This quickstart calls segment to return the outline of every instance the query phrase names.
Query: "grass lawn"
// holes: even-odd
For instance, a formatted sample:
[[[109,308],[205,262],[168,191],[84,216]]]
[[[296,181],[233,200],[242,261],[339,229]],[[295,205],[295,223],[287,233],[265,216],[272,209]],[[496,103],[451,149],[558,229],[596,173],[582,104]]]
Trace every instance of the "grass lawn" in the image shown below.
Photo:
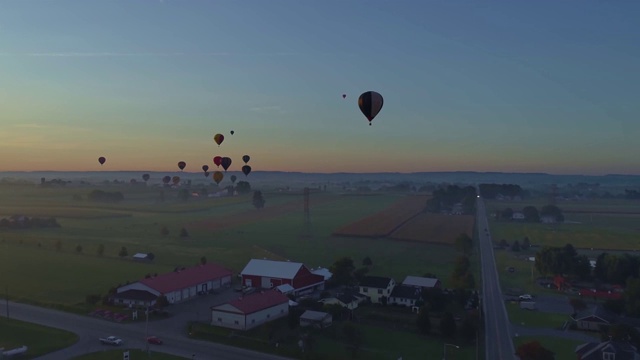
[[[188,358],[152,351],[148,354],[142,350],[128,350],[131,360],[145,359],[158,360],[177,360],[188,359]],[[112,350],[96,352],[87,354],[78,357],[72,358],[75,360],[104,360],[121,359],[124,351],[127,351],[127,349],[123,349],[119,350]]]
[[[79,339],[76,335],[70,332],[16,320],[12,319],[8,320],[4,317],[0,319],[0,348],[7,350],[18,348],[26,345],[28,348],[25,358],[30,359],[35,358],[54,351],[65,348],[74,344]]]
[[[506,304],[506,308],[509,318],[512,323],[530,327],[559,328],[563,325],[565,321],[569,320],[569,315],[552,313],[522,309],[519,308],[519,304],[510,302]]]
[[[580,345],[584,342],[562,338],[548,337],[516,337],[514,340],[514,346],[516,349],[521,345],[533,341],[538,341],[545,348],[555,352],[555,359],[575,359],[576,357],[575,350],[576,346]]]

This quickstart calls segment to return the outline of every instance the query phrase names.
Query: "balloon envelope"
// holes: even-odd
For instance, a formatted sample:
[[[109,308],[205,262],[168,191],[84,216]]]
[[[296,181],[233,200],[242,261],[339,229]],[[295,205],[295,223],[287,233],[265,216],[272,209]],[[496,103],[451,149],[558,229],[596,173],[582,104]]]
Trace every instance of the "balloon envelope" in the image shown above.
[[[162,180],[164,184],[168,184],[171,180],[171,177],[169,176],[164,176]]]
[[[145,182],[149,180],[150,179],[150,175],[148,174],[143,174],[142,177]]]
[[[251,171],[251,167],[249,165],[244,165],[242,168],[242,172],[246,175],[244,176],[248,176]]]
[[[220,156],[215,156],[213,159],[214,164],[218,167],[221,165],[222,157]]]
[[[180,177],[178,176],[174,176],[172,179],[172,181],[174,185],[178,185],[180,181]]]
[[[207,171],[205,171],[204,174],[205,177],[208,177],[209,176],[209,172]]]
[[[221,161],[221,164],[225,171],[229,168],[232,162],[231,158],[227,157],[223,157]]]
[[[242,157],[242,161],[243,160],[245,164],[249,162],[250,161],[250,157],[249,155],[245,155]]]
[[[222,145],[221,144],[224,140],[224,136],[221,134],[217,134],[214,136],[214,140],[218,145]]]
[[[231,130],[230,133],[232,135],[234,135],[234,130]]]
[[[218,185],[221,182],[224,177],[223,173],[219,171],[217,171],[213,173],[213,179]]]
[[[234,182],[235,184],[235,182],[237,178],[235,175],[232,175],[230,178],[233,184]]]
[[[208,171],[209,167],[208,165],[203,165],[202,168],[203,171],[206,172]]]
[[[384,101],[382,95],[374,91],[368,91],[362,94],[361,94],[358,100],[358,105],[360,109],[363,114],[369,121],[369,125],[371,125],[371,121],[376,117],[382,108]]]
[[[178,166],[180,170],[183,170],[186,166],[186,162],[182,161],[180,161],[179,163],[178,161]]]
[[[98,161],[102,166],[106,161],[106,158],[104,157],[100,157],[99,156]]]
[[[346,94],[344,94],[342,96],[344,100],[346,98]]]

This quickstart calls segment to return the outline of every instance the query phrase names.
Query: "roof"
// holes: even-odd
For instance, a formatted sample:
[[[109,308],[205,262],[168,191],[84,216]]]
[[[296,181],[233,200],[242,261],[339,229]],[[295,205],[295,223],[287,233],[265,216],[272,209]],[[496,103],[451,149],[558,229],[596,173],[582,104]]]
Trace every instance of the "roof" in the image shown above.
[[[392,280],[392,279],[387,277],[371,276],[365,276],[360,283],[360,286],[365,287],[385,289],[387,288]]]
[[[347,305],[355,301],[356,302],[360,300],[365,297],[365,296],[358,293],[350,292],[346,292],[342,293],[339,293],[334,297],[344,304]]]
[[[251,259],[242,271],[240,275],[255,275],[273,278],[288,279],[293,279],[303,265],[302,263],[283,261]]]
[[[289,304],[289,298],[286,296],[275,290],[270,290],[266,291],[258,292],[231,301],[226,304],[210,308],[215,310],[221,307],[226,307],[230,306],[234,308],[245,315],[250,314],[282,304]]]
[[[431,288],[435,287],[439,280],[436,278],[432,278],[413,276],[408,276],[404,279],[403,284],[405,285],[416,286],[420,287]]]
[[[143,290],[128,290],[123,292],[119,293],[113,295],[112,298],[117,299],[131,300],[152,301],[157,299],[157,296],[147,291]]]
[[[333,275],[328,269],[324,268],[320,268],[310,271],[314,274],[323,276],[325,281],[329,280],[332,276]]]
[[[276,287],[276,289],[282,293],[287,293],[291,292],[295,290],[290,284],[283,284]]]
[[[135,253],[137,254],[133,255],[133,258],[147,258],[148,254],[144,253]]]
[[[313,321],[320,321],[324,320],[327,316],[330,316],[330,314],[323,312],[314,311],[310,310],[306,310],[300,317],[300,319],[308,320]]]
[[[394,287],[393,291],[391,292],[390,297],[408,299],[416,300],[420,298],[421,294],[421,290],[416,288],[416,287],[404,285],[400,285]]]
[[[597,305],[597,306],[579,313],[572,319],[578,321],[592,317],[596,317],[608,323],[614,323],[618,317],[616,314],[606,309],[602,305]]]
[[[222,278],[233,275],[231,271],[219,265],[211,263],[203,264],[183,270],[166,273],[153,277],[140,280],[141,283],[163,294],[198,285],[205,282]]]
[[[628,342],[624,341],[611,340],[599,343],[588,343],[577,346],[574,352],[583,360],[601,360],[603,357],[603,353],[615,353],[615,360],[634,360],[637,355],[637,349]]]

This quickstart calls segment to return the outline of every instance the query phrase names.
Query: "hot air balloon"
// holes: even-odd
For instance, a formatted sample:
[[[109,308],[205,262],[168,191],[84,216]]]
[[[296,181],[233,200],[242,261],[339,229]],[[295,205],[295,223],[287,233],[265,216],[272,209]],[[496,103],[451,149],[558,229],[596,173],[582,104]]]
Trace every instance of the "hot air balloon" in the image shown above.
[[[174,176],[172,179],[172,181],[174,185],[178,185],[180,182],[180,177],[178,176]]]
[[[234,130],[231,130],[230,133],[232,135],[234,135]]]
[[[250,156],[248,155],[244,155],[242,158],[242,159],[246,165],[250,160]]]
[[[234,182],[234,185],[237,178],[235,175],[232,175],[230,178],[233,184]]]
[[[181,161],[179,163],[178,161],[178,166],[181,171],[186,167],[186,162],[182,161]]]
[[[100,157],[99,156],[98,161],[102,166],[106,161],[106,158],[104,157]]]
[[[248,176],[251,171],[251,167],[249,165],[244,165],[242,168],[242,172],[246,175],[244,176]]]
[[[168,184],[171,180],[171,177],[169,176],[164,176],[162,180],[162,181],[164,184]]]
[[[208,177],[209,176],[209,172],[207,171],[205,171],[204,174],[205,177]]]
[[[150,179],[150,175],[148,174],[143,174],[142,177],[145,182],[149,180]]]
[[[213,158],[213,162],[218,168],[221,165],[222,157],[220,156],[216,156]]]
[[[343,99],[345,99],[347,95],[346,94],[342,94]]]
[[[363,114],[368,120],[370,126],[372,121],[378,114],[383,106],[383,97],[378,93],[374,91],[368,91],[362,94],[361,94],[358,100],[358,105],[360,109]]]
[[[216,134],[214,137],[214,141],[220,146],[221,144],[224,140],[224,136],[221,134]]]
[[[202,168],[203,171],[206,172],[208,171],[209,167],[208,165],[203,165]]]
[[[221,164],[225,171],[229,168],[232,162],[231,158],[227,157],[223,157],[221,161]]]
[[[218,185],[221,182],[224,177],[223,173],[219,171],[217,171],[213,173],[213,179]]]

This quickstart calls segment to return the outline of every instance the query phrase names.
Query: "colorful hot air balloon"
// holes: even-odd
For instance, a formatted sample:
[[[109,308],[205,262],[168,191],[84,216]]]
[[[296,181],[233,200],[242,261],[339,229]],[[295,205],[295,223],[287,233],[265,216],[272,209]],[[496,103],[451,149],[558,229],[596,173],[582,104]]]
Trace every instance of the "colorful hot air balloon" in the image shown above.
[[[181,161],[179,163],[178,161],[178,166],[181,171],[186,167],[186,162],[182,161]]]
[[[98,161],[102,166],[106,161],[106,158],[104,157],[100,157],[99,156]]]
[[[180,177],[178,176],[174,176],[172,179],[172,181],[174,185],[178,185],[180,182]]]
[[[345,99],[347,95],[346,94],[342,94],[343,99]]]
[[[248,155],[244,155],[242,158],[243,161],[246,165],[250,160],[250,156]]]
[[[143,173],[142,178],[146,183],[150,178],[150,175],[148,174],[144,174]]]
[[[218,171],[217,171],[213,173],[213,180],[218,184],[223,180],[224,176],[222,172]]]
[[[171,177],[169,176],[164,176],[162,180],[163,183],[165,184],[169,184],[170,180],[171,182]]]
[[[246,175],[244,176],[248,176],[251,171],[251,167],[249,165],[244,165],[242,168],[242,172]]]
[[[220,146],[221,144],[224,140],[224,136],[221,134],[216,134],[214,137],[214,141]]]
[[[372,120],[376,117],[382,108],[384,103],[383,98],[380,94],[374,91],[368,91],[362,94],[361,94],[358,100],[358,105],[360,109],[363,114],[368,120],[370,126]]]
[[[218,168],[221,165],[222,157],[220,156],[216,156],[213,158],[213,162]]]
[[[223,157],[221,161],[221,164],[225,171],[229,168],[232,162],[231,158],[227,157]]]
[[[234,135],[234,130],[231,130],[230,133],[232,135]]]
[[[208,171],[209,167],[208,165],[203,165],[202,168],[203,171],[206,172]]]
[[[237,178],[235,175],[232,175],[230,178],[233,184],[234,182],[234,185]]]

